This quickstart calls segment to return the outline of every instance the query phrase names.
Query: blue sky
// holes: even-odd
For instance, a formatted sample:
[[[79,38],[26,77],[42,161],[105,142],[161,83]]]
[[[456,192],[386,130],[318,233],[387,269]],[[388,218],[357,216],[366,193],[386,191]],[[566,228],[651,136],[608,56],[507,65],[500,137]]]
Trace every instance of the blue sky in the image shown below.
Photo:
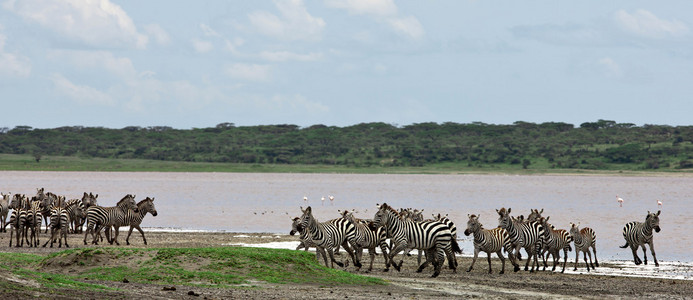
[[[0,0],[0,128],[25,125],[40,129],[68,126],[101,126],[111,128],[131,126],[169,126],[180,129],[211,127],[227,121],[240,126],[278,124],[348,126],[364,122],[384,122],[399,125],[428,122],[511,124],[516,121],[536,122],[565,122],[573,124],[604,119],[637,124],[693,125],[693,1],[391,1],[387,0],[263,1],[154,1]]]

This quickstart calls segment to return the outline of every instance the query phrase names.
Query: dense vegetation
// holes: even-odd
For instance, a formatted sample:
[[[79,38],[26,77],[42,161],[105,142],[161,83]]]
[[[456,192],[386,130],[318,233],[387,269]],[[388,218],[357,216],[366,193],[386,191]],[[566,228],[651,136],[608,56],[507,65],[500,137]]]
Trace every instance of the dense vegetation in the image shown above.
[[[640,125],[605,120],[581,123],[578,127],[571,124],[558,122],[540,123],[516,122],[511,125],[498,125],[481,123],[422,123],[400,126],[383,123],[363,123],[346,127],[315,125],[304,128],[294,125],[236,126],[232,123],[223,123],[211,128],[175,129],[168,127],[128,127],[120,129],[74,126],[49,129],[37,129],[26,126],[0,129],[0,154],[32,154],[38,162],[43,155],[128,159],[150,159],[168,161],[245,163],[250,164],[276,164],[331,165],[361,167],[377,166],[390,167],[416,167],[440,164],[451,164],[473,168],[501,167],[546,169],[641,170],[693,168],[693,126]]]

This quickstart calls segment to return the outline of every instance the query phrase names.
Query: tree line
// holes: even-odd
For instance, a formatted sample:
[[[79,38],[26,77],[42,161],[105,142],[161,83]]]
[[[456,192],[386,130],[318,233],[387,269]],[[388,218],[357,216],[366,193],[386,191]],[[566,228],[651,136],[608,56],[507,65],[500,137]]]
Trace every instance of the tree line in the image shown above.
[[[364,123],[343,127],[317,125],[302,127],[287,124],[275,125],[237,126],[232,123],[222,123],[210,128],[176,129],[166,126],[111,128],[74,126],[46,129],[18,126],[12,129],[0,127],[0,153],[15,154],[33,154],[38,162],[43,155],[165,160],[173,161],[247,163],[254,164],[315,164],[361,166],[418,166],[451,163],[472,167],[485,167],[515,165],[522,168],[615,169],[682,169],[693,168],[693,126],[646,125],[642,126],[606,120],[582,123],[578,126],[560,122],[533,123],[520,121],[507,125],[479,123],[419,123],[401,126],[379,122]]]

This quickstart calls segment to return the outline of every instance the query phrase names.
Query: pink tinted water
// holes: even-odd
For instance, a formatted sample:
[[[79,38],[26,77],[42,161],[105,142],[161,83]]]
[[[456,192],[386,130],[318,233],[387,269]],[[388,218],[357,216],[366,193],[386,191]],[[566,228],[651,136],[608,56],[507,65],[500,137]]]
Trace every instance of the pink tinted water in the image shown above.
[[[458,226],[461,241],[467,253],[472,246],[463,234],[468,214],[479,214],[481,222],[489,229],[498,225],[496,209],[503,207],[512,207],[512,215],[528,214],[531,208],[544,208],[544,213],[557,228],[568,228],[569,222],[580,223],[582,227],[588,226],[596,230],[599,259],[631,260],[630,250],[617,248],[624,243],[621,232],[625,223],[632,221],[644,221],[647,211],[658,211],[657,199],[662,200],[661,232],[654,234],[658,260],[693,262],[693,235],[687,233],[693,223],[687,213],[693,206],[689,198],[693,193],[693,177],[538,176],[469,175],[299,174],[214,173],[102,172],[26,172],[4,171],[0,173],[0,191],[33,195],[38,187],[72,198],[78,198],[85,192],[98,193],[99,205],[112,206],[127,193],[135,194],[138,201],[147,196],[155,197],[158,217],[146,216],[142,227],[159,227],[177,229],[222,230],[236,232],[262,232],[287,233],[290,229],[290,217],[300,216],[299,206],[312,205],[317,219],[324,220],[338,217],[337,209],[356,209],[360,218],[372,218],[376,210],[376,203],[386,202],[394,207],[407,207],[423,209],[427,218],[433,213],[447,213]],[[624,199],[623,207],[619,207],[616,195]],[[336,199],[331,204],[328,195],[333,195]]]

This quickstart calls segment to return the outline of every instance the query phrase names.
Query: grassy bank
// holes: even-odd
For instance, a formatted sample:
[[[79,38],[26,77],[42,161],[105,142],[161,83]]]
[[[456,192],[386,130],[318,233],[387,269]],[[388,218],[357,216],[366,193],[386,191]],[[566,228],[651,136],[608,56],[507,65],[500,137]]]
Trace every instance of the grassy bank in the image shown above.
[[[108,287],[90,282],[110,281],[169,285],[173,286],[234,287],[251,287],[256,281],[284,284],[291,283],[329,285],[362,285],[385,284],[381,279],[362,276],[324,267],[317,263],[313,254],[304,252],[275,249],[232,247],[202,248],[165,248],[153,249],[125,248],[112,248],[86,248],[61,251],[46,256],[20,253],[0,253],[0,271],[4,273],[0,280],[0,290],[23,288],[28,292],[48,289],[71,290],[108,291]]]
[[[636,170],[604,170],[560,169],[550,168],[545,164],[538,164],[525,170],[520,165],[503,164],[481,167],[471,167],[465,164],[445,163],[415,167],[391,167],[371,166],[367,167],[336,165],[263,164],[218,163],[200,162],[189,162],[131,159],[115,159],[54,156],[42,156],[38,163],[32,155],[0,154],[0,170],[29,171],[73,171],[154,172],[209,172],[296,173],[331,173],[386,174],[589,174],[622,175],[675,174],[693,174],[690,170],[680,170],[668,169],[640,171]]]

